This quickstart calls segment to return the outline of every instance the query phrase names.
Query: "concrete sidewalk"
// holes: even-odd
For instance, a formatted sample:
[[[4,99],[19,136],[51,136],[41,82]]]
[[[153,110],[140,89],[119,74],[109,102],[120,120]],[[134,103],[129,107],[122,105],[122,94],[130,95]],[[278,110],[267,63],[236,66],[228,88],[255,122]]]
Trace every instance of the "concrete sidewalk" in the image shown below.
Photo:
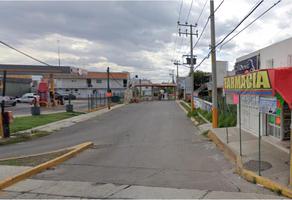
[[[282,146],[277,146],[277,144],[271,144],[269,136],[263,136],[261,142],[261,161],[264,161],[261,166],[262,170],[261,175],[270,179],[283,185],[288,186],[289,176],[289,151]],[[242,159],[243,167],[258,174],[258,160],[259,156],[258,143],[258,137],[242,130]],[[227,133],[226,128],[211,129],[212,132],[226,145],[235,153],[239,155],[240,150],[239,133],[239,128],[233,127],[228,129],[228,142],[227,139]]]
[[[66,198],[89,198],[112,199],[235,199],[233,198],[242,199],[279,199],[282,197],[271,195],[267,195],[255,193],[233,192],[216,191],[192,189],[184,189],[160,187],[156,187],[132,185],[123,185],[107,183],[72,181],[60,181],[40,180],[28,179],[6,189],[0,194],[0,198],[28,198],[32,199],[34,198],[38,199],[59,198],[57,199]]]

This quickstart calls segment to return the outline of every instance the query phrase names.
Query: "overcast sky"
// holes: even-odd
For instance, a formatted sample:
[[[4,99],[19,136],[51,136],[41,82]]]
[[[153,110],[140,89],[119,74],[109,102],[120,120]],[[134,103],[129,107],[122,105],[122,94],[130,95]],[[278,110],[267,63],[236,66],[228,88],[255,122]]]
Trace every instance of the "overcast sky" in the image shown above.
[[[58,39],[60,44],[61,56],[61,64],[85,68],[89,70],[100,71],[105,71],[107,66],[110,66],[112,71],[130,71],[132,76],[137,74],[143,78],[149,78],[155,82],[172,80],[169,75],[175,68],[171,60],[181,58],[182,54],[189,54],[189,38],[177,37],[177,22],[179,15],[181,0],[175,1],[105,1],[75,2],[1,2],[0,22],[1,26],[0,36],[1,40],[52,65],[58,65]],[[292,0],[282,0],[282,2],[274,8],[266,15],[216,53],[218,60],[228,60],[230,69],[234,64],[235,59],[253,51],[292,36]],[[220,41],[252,8],[260,0],[225,0],[221,7],[216,13],[216,40]],[[180,21],[185,23],[190,7],[191,11],[188,22],[195,24],[206,0],[193,0],[192,8],[190,0],[183,0]],[[39,64],[6,47],[0,46],[0,62],[16,64]],[[194,53],[198,56],[198,62],[207,54],[210,42],[209,24]],[[243,27],[278,0],[265,0],[256,12],[241,26]],[[209,14],[209,0],[198,23],[198,30],[200,34]],[[199,69],[205,71],[210,71],[210,62],[208,60],[201,65]],[[179,75],[187,75],[188,69],[181,66]],[[222,0],[215,0],[216,7]]]

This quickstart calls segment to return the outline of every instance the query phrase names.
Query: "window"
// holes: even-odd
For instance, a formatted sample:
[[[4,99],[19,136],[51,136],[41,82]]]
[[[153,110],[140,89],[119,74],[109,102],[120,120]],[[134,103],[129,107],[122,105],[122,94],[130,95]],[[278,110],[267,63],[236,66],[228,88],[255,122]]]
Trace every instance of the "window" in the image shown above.
[[[288,55],[287,62],[287,66],[292,66],[292,55]]]
[[[273,68],[274,66],[274,60],[272,59],[270,59],[266,61],[267,68]]]
[[[97,79],[96,82],[96,83],[101,84],[102,82],[102,80],[101,79]]]
[[[88,87],[92,87],[92,84],[91,79],[86,79],[86,82]]]
[[[127,79],[123,79],[123,87],[127,87]]]

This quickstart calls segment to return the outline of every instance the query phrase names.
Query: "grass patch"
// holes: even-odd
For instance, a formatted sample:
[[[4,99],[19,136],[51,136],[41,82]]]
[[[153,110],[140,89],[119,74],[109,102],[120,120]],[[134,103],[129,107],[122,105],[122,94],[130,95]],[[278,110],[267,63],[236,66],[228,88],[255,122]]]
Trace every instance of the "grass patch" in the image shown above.
[[[12,144],[18,143],[34,139],[41,137],[42,137],[46,136],[50,134],[49,132],[41,131],[35,131],[31,133],[25,133],[17,135],[12,136],[9,138],[1,139],[0,142],[0,146]]]
[[[180,102],[181,106],[182,105],[189,113],[191,109],[190,108],[185,102]]]
[[[0,161],[0,165],[4,165],[19,166],[36,166],[38,165],[46,162],[62,155],[63,155],[69,151],[70,150],[63,150],[63,151],[46,154],[42,155],[26,157],[22,158],[12,159]]]
[[[84,113],[78,112],[62,112],[64,113],[45,114],[37,116],[28,116],[15,118],[13,123],[10,126],[10,132],[13,133],[29,129],[39,126],[54,122],[69,118],[83,114]]]
[[[232,112],[220,112],[219,115],[219,119],[218,124],[219,128],[228,127],[232,127],[236,126],[236,122],[237,118],[236,113]],[[207,111],[201,110],[203,109],[198,108],[197,110],[196,108],[196,112],[200,113],[201,115],[209,121],[212,122],[212,113]]]

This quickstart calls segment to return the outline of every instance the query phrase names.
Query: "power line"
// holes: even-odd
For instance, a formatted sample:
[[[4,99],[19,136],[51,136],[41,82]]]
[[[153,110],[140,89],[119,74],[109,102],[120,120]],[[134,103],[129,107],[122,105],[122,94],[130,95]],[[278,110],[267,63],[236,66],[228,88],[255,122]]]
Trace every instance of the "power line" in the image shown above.
[[[200,40],[209,22],[210,18],[208,16],[208,18],[201,32],[201,33],[198,38],[194,46],[192,47],[195,48],[196,47]]]
[[[203,28],[201,33],[198,38],[197,42],[195,43],[194,48],[196,47],[199,42],[201,38],[204,33],[205,29],[206,29],[210,19],[210,16],[208,16],[207,20]],[[220,7],[221,7],[225,0],[222,0],[215,10],[214,13],[216,13],[217,9],[218,11]]]
[[[211,51],[209,51],[209,52],[202,60],[194,69],[195,70],[199,67],[200,67],[203,62],[207,59],[209,58]]]
[[[23,55],[32,59],[33,60],[45,65],[50,66],[49,64],[34,57],[22,51],[17,49],[10,45],[2,41],[0,41],[1,44],[9,48],[14,50]]]
[[[282,1],[283,0],[280,0],[278,1],[271,6],[265,11],[251,22],[237,33],[231,38],[225,42],[220,46],[220,49],[225,45],[232,40],[242,32],[245,30],[260,18],[266,14],[268,12]]]
[[[217,11],[221,6],[224,2],[226,0],[222,0],[215,10],[214,11],[215,14]]]
[[[256,4],[246,16],[237,24],[233,30],[228,33],[216,46],[215,44],[215,51],[217,47],[221,44],[236,30],[250,15],[262,4],[264,0],[261,0],[260,2]],[[196,69],[201,66],[202,63],[210,56],[211,50],[209,52],[203,59],[195,68]],[[219,5],[220,6],[223,4]],[[216,10],[218,10],[217,8]]]
[[[258,3],[257,3],[255,7],[241,20],[232,30],[232,31],[229,32],[220,42],[216,44],[215,48],[222,44],[238,27],[254,12],[264,1],[265,0],[262,0]]]
[[[174,47],[173,56],[172,54],[172,59],[174,59],[176,51],[177,51],[177,45],[178,35],[176,35],[175,43]],[[178,21],[180,21],[181,13],[183,5],[183,0],[181,0],[179,12]]]
[[[193,4],[193,0],[191,2],[191,3],[188,13],[187,17],[185,21],[186,22],[188,22],[191,11]]]
[[[200,13],[197,20],[196,19],[196,23],[197,25],[199,21],[205,8],[208,1],[209,0],[206,0]]]
[[[180,21],[181,13],[183,5],[183,0],[181,0],[180,8],[179,13],[178,21]]]

